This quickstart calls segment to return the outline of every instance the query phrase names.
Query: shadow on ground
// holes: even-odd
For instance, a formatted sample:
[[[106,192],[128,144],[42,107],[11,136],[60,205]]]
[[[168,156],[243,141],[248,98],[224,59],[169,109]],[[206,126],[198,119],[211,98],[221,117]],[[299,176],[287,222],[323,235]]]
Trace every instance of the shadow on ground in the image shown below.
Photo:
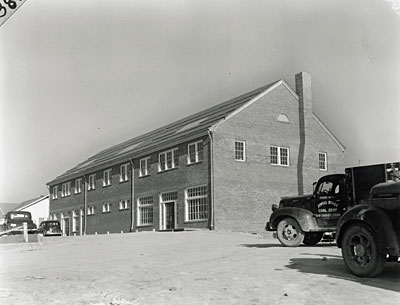
[[[278,243],[273,243],[271,244],[264,243],[260,244],[243,244],[240,246],[251,248],[268,248],[281,247],[285,247]],[[335,246],[336,248],[336,244],[334,243],[320,243],[311,247],[330,247]],[[311,246],[303,245],[298,246],[301,247],[309,247]]]
[[[299,272],[311,274],[319,274],[328,276],[328,277],[356,282],[364,285],[400,292],[400,264],[396,263],[387,263],[381,274],[374,278],[360,278],[353,275],[347,270],[341,256],[335,256],[321,255],[321,258],[307,258],[309,257],[301,258],[294,258],[290,259],[289,264],[285,266],[286,268],[298,270]],[[303,253],[300,255],[310,255],[315,256],[315,254]]]

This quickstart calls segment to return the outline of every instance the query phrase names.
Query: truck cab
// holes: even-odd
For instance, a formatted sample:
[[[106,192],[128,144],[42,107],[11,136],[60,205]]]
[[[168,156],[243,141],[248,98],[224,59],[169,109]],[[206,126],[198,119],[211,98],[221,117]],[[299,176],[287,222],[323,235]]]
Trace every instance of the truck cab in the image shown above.
[[[387,163],[374,165],[346,168],[345,173],[328,175],[322,177],[314,184],[314,188],[313,194],[288,197],[282,197],[278,205],[272,205],[272,213],[269,220],[266,225],[266,231],[276,231],[276,236],[282,245],[294,247],[303,243],[307,245],[316,245],[322,238],[324,233],[335,233],[337,224],[340,217],[350,208],[356,205],[364,203],[368,198],[371,187],[379,183],[388,181],[388,169],[392,167],[394,163]]]

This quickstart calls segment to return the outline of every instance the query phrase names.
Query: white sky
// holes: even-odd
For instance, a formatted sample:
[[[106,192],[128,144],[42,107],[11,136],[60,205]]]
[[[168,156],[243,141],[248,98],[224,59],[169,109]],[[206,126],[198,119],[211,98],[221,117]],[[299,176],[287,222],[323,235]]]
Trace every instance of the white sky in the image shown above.
[[[19,202],[47,193],[46,183],[92,155],[103,149],[281,78],[294,86],[294,74],[303,70],[312,74],[314,111],[334,133],[347,148],[345,163],[349,166],[381,162],[400,161],[400,55],[400,19],[395,10],[396,1],[374,0],[255,0],[243,1],[169,0],[159,1],[87,0],[83,1],[63,0],[28,0],[0,29],[0,202]]]

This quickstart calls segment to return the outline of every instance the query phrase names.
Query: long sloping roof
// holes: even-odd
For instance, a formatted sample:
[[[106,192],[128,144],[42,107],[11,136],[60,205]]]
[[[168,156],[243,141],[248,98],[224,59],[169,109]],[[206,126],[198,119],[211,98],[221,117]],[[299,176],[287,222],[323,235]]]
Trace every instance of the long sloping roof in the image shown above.
[[[179,120],[175,122],[162,127],[109,148],[102,151],[84,161],[48,183],[59,182],[67,178],[72,178],[84,173],[88,174],[92,170],[94,170],[106,164],[112,164],[141,156],[156,150],[175,145],[180,142],[196,138],[207,134],[209,128],[257,96],[261,94],[280,81],[279,80],[272,83],[256,89],[240,96]]]
[[[30,206],[31,205],[36,203],[40,201],[49,197],[49,195],[42,195],[42,196],[32,199],[27,200],[17,205],[16,206],[13,210],[14,211],[18,211]]]

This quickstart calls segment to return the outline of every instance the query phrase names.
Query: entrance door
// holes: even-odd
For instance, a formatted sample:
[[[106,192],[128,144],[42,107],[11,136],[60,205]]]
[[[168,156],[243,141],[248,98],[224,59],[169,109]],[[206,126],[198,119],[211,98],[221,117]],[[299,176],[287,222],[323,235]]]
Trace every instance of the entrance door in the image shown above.
[[[70,229],[69,231],[70,226],[69,225],[70,223],[69,218],[64,218],[64,231],[63,233],[67,236],[71,235],[70,234]]]
[[[165,208],[165,227],[167,230],[174,229],[175,229],[175,203],[173,202],[168,202],[164,204]]]

